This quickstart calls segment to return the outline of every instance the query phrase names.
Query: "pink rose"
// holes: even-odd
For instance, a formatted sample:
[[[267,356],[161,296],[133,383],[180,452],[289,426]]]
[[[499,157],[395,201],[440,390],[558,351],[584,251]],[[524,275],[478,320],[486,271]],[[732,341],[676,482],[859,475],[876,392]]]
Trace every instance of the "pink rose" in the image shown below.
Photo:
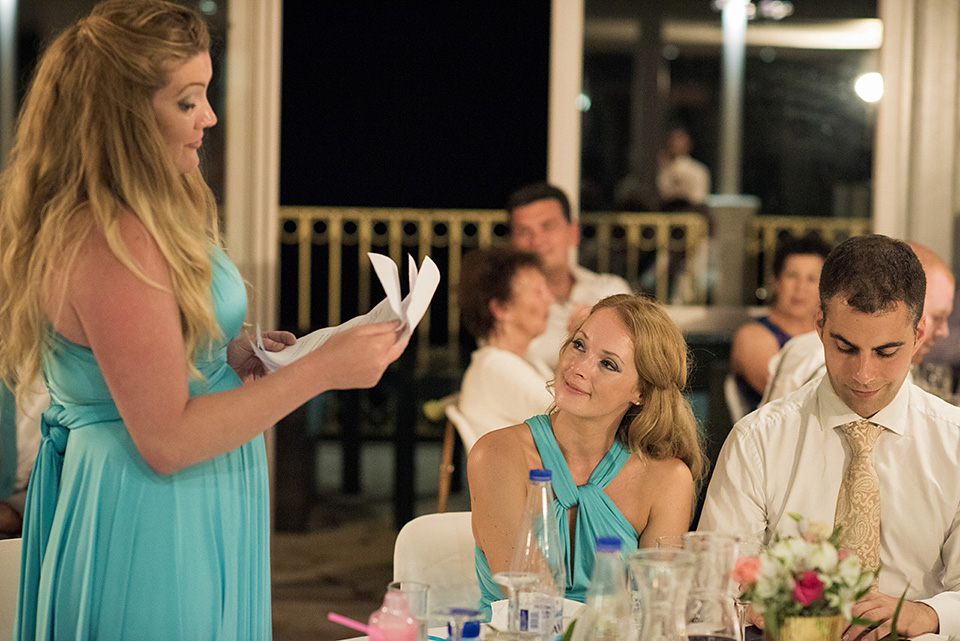
[[[842,549],[838,549],[838,558],[839,562],[844,560],[850,556],[850,552],[848,550],[844,549],[840,548]]]
[[[799,580],[795,582],[795,586],[792,593],[795,600],[805,606],[809,605],[821,597],[824,590],[824,584],[819,578],[815,571],[809,570],[802,574]]]
[[[756,582],[761,563],[760,559],[756,557],[742,557],[737,560],[735,567],[732,573],[732,578],[743,588],[751,585]]]

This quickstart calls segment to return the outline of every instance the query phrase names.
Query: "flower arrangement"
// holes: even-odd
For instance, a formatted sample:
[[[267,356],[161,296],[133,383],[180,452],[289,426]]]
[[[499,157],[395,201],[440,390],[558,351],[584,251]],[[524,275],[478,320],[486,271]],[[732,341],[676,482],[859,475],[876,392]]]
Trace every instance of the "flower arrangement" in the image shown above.
[[[751,602],[755,610],[763,615],[767,632],[774,638],[786,617],[827,617],[839,614],[850,621],[853,604],[870,589],[878,573],[863,569],[857,556],[839,546],[839,527],[831,531],[825,524],[817,522],[805,524],[799,515],[790,515],[798,523],[799,537],[785,537],[777,534],[759,558],[745,558],[738,561],[733,576],[744,589],[742,600]]]

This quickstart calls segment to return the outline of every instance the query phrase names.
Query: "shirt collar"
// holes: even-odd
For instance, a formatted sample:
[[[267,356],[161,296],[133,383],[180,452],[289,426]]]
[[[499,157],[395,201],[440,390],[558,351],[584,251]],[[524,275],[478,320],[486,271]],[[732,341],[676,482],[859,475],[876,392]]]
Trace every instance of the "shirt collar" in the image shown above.
[[[862,418],[848,407],[836,394],[829,379],[829,375],[824,375],[817,390],[818,414],[822,430],[828,430],[849,422],[858,420]],[[908,375],[893,400],[868,420],[900,435],[905,433],[908,423],[909,388],[912,381]]]

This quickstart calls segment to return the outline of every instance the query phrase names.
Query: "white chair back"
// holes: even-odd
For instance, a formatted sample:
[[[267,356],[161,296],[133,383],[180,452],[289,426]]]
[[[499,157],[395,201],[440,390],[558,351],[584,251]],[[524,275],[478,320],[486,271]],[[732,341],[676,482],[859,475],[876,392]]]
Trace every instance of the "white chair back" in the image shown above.
[[[748,413],[747,405],[739,389],[734,374],[727,374],[724,380],[724,396],[730,415],[731,420],[734,424],[742,418]]]
[[[16,614],[19,588],[22,538],[0,539],[0,639],[11,639],[13,635],[14,622]]]
[[[459,409],[456,398],[454,401],[445,406],[445,413],[449,421],[453,423],[462,442],[466,452],[469,452],[478,439],[485,433],[477,429],[472,425]]]
[[[476,607],[480,599],[480,591],[474,564],[474,542],[470,512],[447,512],[419,516],[405,524],[398,534],[395,545],[393,570],[395,581],[402,580],[423,582],[430,585],[430,607],[432,612],[447,607]]]

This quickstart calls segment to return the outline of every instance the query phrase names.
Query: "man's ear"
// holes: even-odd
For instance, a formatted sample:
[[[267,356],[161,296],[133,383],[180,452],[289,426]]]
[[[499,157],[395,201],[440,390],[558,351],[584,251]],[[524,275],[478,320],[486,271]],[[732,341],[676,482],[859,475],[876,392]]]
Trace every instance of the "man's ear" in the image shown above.
[[[927,319],[925,314],[921,316],[921,317],[917,325],[916,334],[915,346],[914,353],[915,355],[917,348],[923,343],[926,336],[927,331],[926,322]]]

